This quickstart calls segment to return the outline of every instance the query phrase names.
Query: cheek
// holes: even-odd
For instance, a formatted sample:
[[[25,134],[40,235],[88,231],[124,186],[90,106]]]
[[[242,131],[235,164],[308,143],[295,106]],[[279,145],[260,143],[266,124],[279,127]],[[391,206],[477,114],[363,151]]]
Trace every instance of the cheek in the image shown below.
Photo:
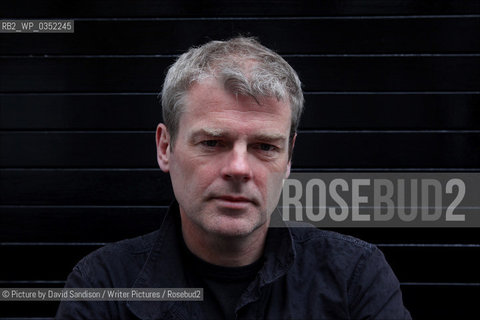
[[[258,171],[255,177],[255,183],[256,187],[260,193],[261,193],[264,200],[269,202],[270,200],[273,196],[275,192],[277,184],[277,179],[274,178],[275,175],[265,173],[259,174],[259,172]]]
[[[196,163],[195,160],[191,161],[185,161],[185,157],[182,161],[176,160],[172,166],[170,172],[172,179],[172,183],[176,184],[176,185],[192,195],[206,189],[211,183],[215,176],[215,171],[211,165],[203,163]]]
[[[184,196],[189,194],[189,189],[192,185],[188,183],[191,181],[191,169],[185,161],[181,161],[182,157],[177,151],[174,156],[171,157],[170,162],[170,169],[169,171],[173,187],[177,198],[183,198]]]

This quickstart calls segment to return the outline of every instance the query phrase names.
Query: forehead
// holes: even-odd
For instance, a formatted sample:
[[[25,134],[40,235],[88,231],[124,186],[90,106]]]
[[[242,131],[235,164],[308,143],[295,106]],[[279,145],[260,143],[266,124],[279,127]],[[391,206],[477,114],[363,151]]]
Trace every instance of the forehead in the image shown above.
[[[273,97],[264,97],[256,98],[237,94],[224,90],[223,85],[212,79],[206,79],[202,81],[194,84],[189,90],[185,98],[184,108],[180,121],[180,128],[191,125],[198,122],[221,123],[222,121],[233,122],[234,124],[262,122],[269,125],[275,124],[279,129],[290,128],[291,116],[291,111],[290,104],[285,101],[280,101]]]

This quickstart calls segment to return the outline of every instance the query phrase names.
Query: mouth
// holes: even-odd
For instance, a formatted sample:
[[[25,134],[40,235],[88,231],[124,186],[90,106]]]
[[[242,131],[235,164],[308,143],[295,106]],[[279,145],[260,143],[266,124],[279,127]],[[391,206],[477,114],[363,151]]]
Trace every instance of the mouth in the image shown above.
[[[254,202],[254,201],[248,198],[239,196],[221,195],[223,196],[216,196],[212,198],[221,206],[224,207],[231,209],[244,209],[249,206],[255,203]]]

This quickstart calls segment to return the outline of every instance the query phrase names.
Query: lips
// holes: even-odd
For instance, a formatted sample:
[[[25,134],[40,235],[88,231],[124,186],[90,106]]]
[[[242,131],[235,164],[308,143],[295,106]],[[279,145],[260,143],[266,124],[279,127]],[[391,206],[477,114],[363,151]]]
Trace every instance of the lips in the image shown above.
[[[221,207],[231,210],[244,210],[251,206],[254,202],[254,201],[248,198],[240,196],[222,195],[221,196],[217,196],[213,197],[213,200]]]
[[[225,195],[227,196],[221,196],[215,197],[215,198],[226,201],[233,202],[253,202],[249,199],[244,197],[238,196],[231,196]]]

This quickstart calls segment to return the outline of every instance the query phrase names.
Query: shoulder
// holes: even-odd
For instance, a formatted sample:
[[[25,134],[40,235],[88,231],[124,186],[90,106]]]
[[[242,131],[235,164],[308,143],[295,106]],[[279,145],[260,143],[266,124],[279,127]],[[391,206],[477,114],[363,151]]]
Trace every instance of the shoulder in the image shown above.
[[[324,287],[317,287],[318,292],[322,292],[323,288],[327,288],[325,295],[332,299],[332,304],[336,301],[348,301],[348,309],[352,319],[369,318],[394,319],[411,319],[410,315],[403,305],[399,281],[380,250],[374,245],[354,237],[330,231],[316,229],[317,228],[290,228],[296,253],[295,275],[308,275],[310,281],[315,284],[320,284]],[[314,290],[310,285],[309,295]]]
[[[295,248],[297,263],[301,265],[310,265],[317,269],[328,270],[338,273],[339,277],[349,278],[353,277],[356,273],[361,272],[370,265],[376,263],[386,264],[383,254],[375,245],[359,239],[355,237],[331,231],[318,229],[311,227],[307,228],[301,227],[292,227],[290,231],[292,235],[293,244]]]
[[[333,250],[353,248],[354,249],[364,251],[373,251],[378,250],[375,245],[352,236],[347,235],[332,231],[319,229],[314,227],[290,226],[290,230],[293,240],[296,245],[302,245],[309,246],[307,245],[322,246],[322,250]]]
[[[128,255],[141,255],[149,252],[153,246],[155,241],[158,236],[159,232],[157,229],[156,231],[140,236],[134,238],[126,239],[119,241],[110,243],[99,249],[91,253],[91,257],[101,257],[106,255],[113,254],[121,252]]]
[[[97,282],[110,282],[108,284],[117,286],[121,283],[114,283],[123,280],[127,282],[121,285],[125,285],[134,280],[131,275],[136,275],[140,271],[153,247],[160,231],[156,231],[145,235],[108,244],[92,252],[80,260],[74,268],[73,272],[84,278],[86,282],[99,285],[99,287],[107,284]]]

